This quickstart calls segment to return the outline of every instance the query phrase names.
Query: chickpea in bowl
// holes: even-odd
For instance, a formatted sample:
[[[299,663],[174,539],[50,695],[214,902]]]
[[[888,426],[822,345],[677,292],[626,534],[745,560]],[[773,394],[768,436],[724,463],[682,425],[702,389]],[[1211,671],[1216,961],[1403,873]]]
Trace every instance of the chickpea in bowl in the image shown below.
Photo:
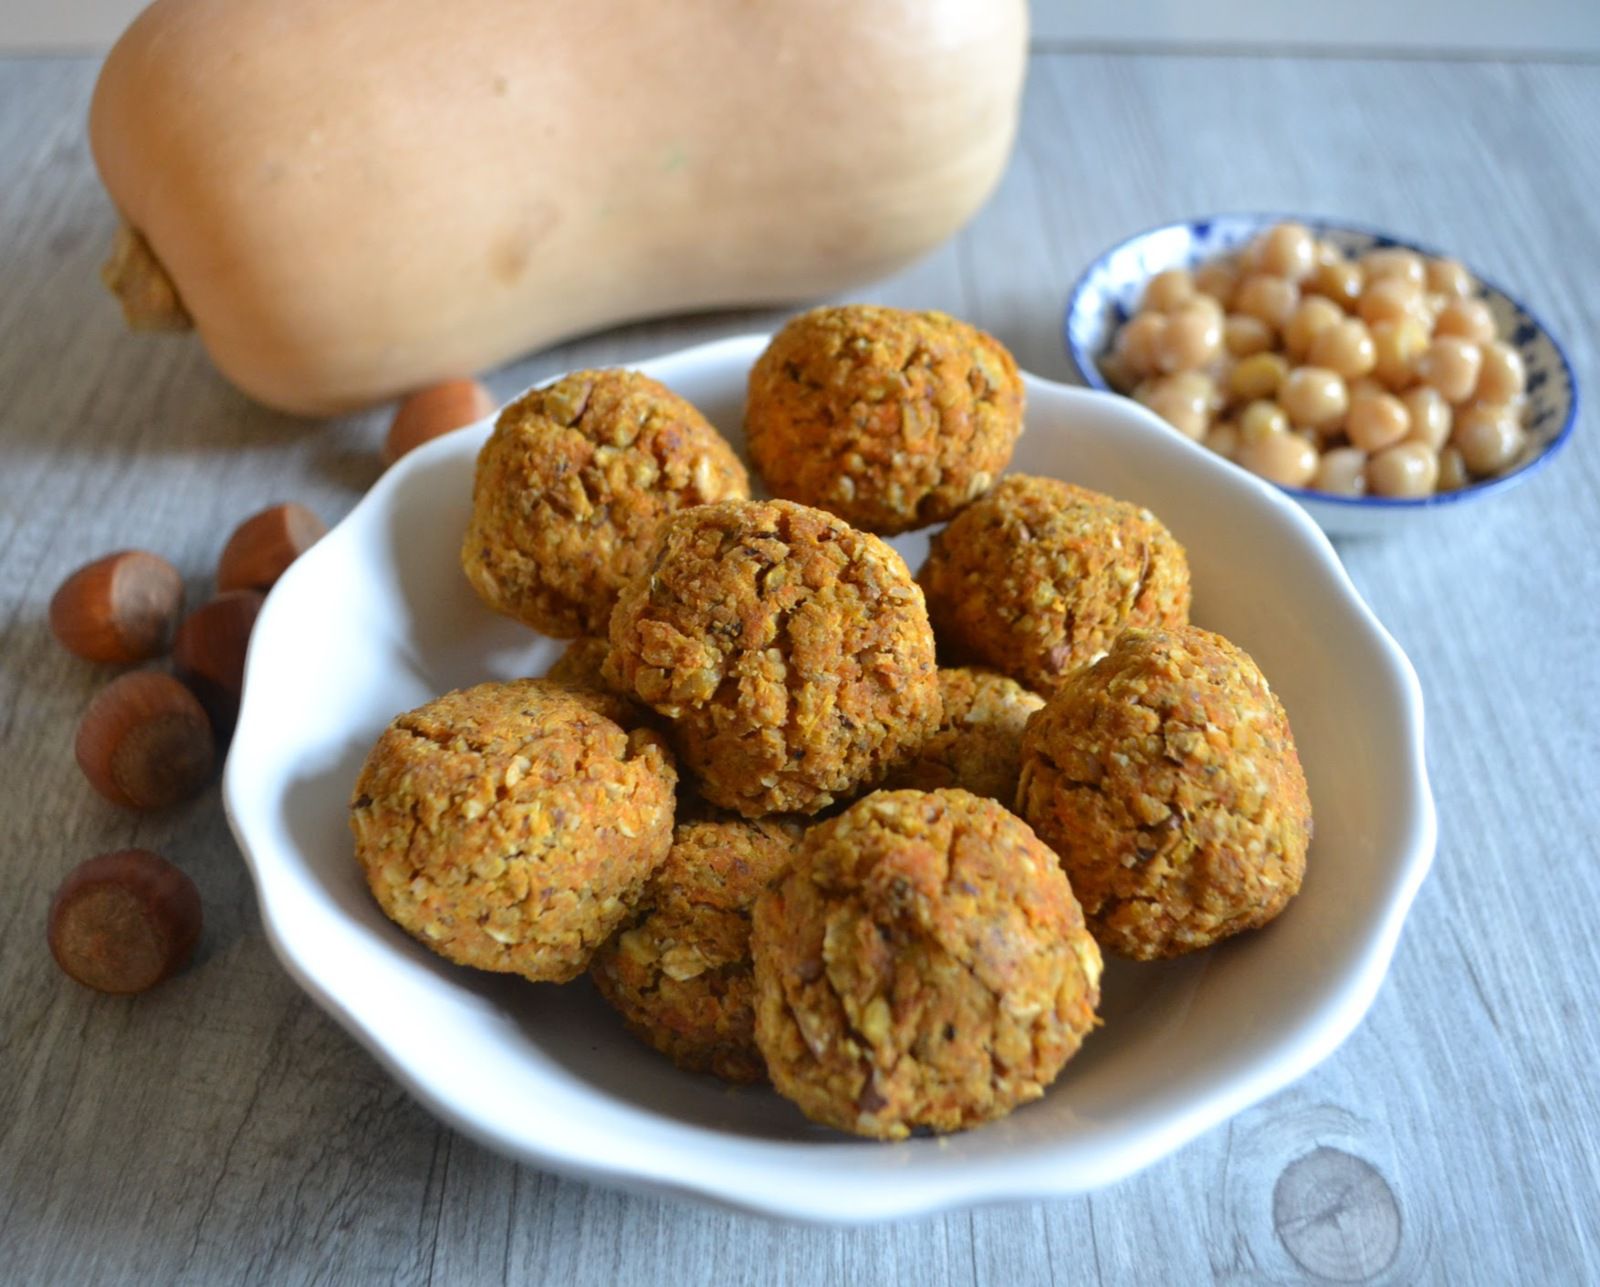
[[[1429,511],[1509,486],[1555,452],[1575,422],[1576,392],[1570,367],[1550,333],[1510,297],[1480,281],[1460,262],[1374,232],[1312,220],[1235,214],[1171,225],[1134,237],[1097,259],[1074,290],[1065,322],[1069,350],[1088,384],[1134,396],[1186,436],[1291,492],[1334,535],[1388,529],[1401,514]]]

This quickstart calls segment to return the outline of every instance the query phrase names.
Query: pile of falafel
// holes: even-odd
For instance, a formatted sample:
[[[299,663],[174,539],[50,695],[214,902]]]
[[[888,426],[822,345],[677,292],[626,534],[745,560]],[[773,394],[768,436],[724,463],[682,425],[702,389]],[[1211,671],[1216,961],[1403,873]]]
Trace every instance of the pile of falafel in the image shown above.
[[[547,676],[457,690],[391,722],[365,762],[350,807],[358,861],[383,912],[432,950],[459,964],[555,983],[586,973],[635,1034],[682,1067],[744,1084],[766,1080],[816,1122],[879,1139],[973,1127],[1042,1095],[1096,1024],[1103,950],[1141,961],[1191,952],[1272,920],[1300,888],[1312,824],[1306,783],[1283,708],[1248,655],[1191,623],[1186,551],[1148,510],[1059,480],[1004,473],[1023,425],[1024,387],[1012,357],[994,338],[944,314],[850,305],[812,310],[785,325],[751,369],[744,425],[750,459],[773,499],[754,499],[740,458],[695,407],[643,374],[617,369],[573,373],[508,405],[478,459],[462,567],[487,605],[571,646]],[[883,536],[943,523],[916,578]]]

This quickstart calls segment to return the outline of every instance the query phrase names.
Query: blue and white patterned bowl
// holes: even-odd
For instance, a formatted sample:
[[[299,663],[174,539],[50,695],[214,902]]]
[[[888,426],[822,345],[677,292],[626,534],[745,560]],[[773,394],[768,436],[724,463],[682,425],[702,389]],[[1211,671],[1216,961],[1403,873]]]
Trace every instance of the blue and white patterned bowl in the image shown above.
[[[1352,257],[1374,248],[1400,246],[1432,256],[1442,252],[1379,231],[1302,215],[1239,213],[1182,221],[1139,233],[1105,252],[1090,265],[1071,291],[1064,320],[1066,347],[1083,381],[1092,388],[1113,391],[1097,365],[1109,350],[1117,328],[1136,311],[1147,281],[1159,272],[1176,267],[1189,267],[1241,249],[1258,233],[1289,218],[1304,223]],[[1389,531],[1421,516],[1451,510],[1519,484],[1552,459],[1568,439],[1576,421],[1578,393],[1572,367],[1556,338],[1520,303],[1479,276],[1478,282],[1500,331],[1519,352],[1526,366],[1529,405],[1528,443],[1516,464],[1507,473],[1464,489],[1419,499],[1345,498],[1300,488],[1285,488],[1331,536],[1349,536]]]

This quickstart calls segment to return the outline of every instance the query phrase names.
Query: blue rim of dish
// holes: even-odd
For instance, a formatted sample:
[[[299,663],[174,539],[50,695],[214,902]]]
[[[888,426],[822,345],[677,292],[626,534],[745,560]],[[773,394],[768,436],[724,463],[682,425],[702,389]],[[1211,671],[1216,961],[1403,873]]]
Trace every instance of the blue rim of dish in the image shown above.
[[[1538,328],[1550,343],[1565,374],[1571,397],[1565,421],[1543,450],[1511,473],[1457,490],[1421,498],[1349,497],[1274,483],[1278,489],[1297,500],[1353,509],[1392,510],[1435,509],[1492,494],[1527,479],[1551,461],[1565,446],[1576,425],[1581,395],[1573,366],[1563,343],[1538,315],[1495,282],[1473,272],[1476,283],[1504,298]],[[1074,306],[1089,280],[1113,254],[1131,243],[1162,232],[1225,220],[1254,221],[1265,227],[1288,220],[1304,223],[1316,232],[1342,231],[1372,238],[1375,248],[1398,247],[1439,259],[1446,253],[1423,243],[1360,223],[1301,213],[1226,211],[1209,215],[1169,221],[1148,227],[1124,238],[1097,255],[1073,282],[1062,317],[1062,334],[1066,351],[1085,387],[1120,396],[1105,380],[1092,357],[1073,341],[1069,325]]]

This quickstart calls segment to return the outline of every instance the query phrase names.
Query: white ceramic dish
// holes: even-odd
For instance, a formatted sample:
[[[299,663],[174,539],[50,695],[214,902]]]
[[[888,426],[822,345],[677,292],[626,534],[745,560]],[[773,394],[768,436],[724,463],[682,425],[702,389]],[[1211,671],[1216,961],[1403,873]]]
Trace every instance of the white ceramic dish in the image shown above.
[[[1071,292],[1063,321],[1067,350],[1085,383],[1094,389],[1111,390],[1099,367],[1121,323],[1136,310],[1150,277],[1172,267],[1189,267],[1240,250],[1261,231],[1290,218],[1304,223],[1352,257],[1376,248],[1401,246],[1437,257],[1438,250],[1373,229],[1311,216],[1257,213],[1229,213],[1191,219],[1140,232],[1102,253],[1082,275]],[[1499,331],[1520,354],[1527,372],[1528,442],[1517,461],[1502,475],[1459,490],[1417,499],[1334,496],[1307,488],[1285,488],[1331,536],[1368,536],[1398,531],[1437,516],[1476,508],[1476,503],[1524,483],[1559,454],[1576,422],[1578,399],[1576,379],[1568,358],[1553,333],[1523,305],[1500,288],[1480,279],[1479,284]]]
[[[959,1205],[1066,1193],[1101,1186],[1144,1166],[1304,1073],[1342,1042],[1371,1004],[1434,850],[1435,818],[1423,760],[1422,699],[1412,666],[1359,598],[1325,537],[1289,499],[1171,433],[1147,411],[1124,399],[1029,379],[1029,420],[1013,468],[1061,476],[1153,507],[1190,550],[1197,622],[1222,631],[1255,655],[1289,710],[1310,783],[1317,825],[1304,891],[1275,925],[1207,953],[1157,966],[1110,962],[1099,1030],[1044,1099],[975,1132],[883,1146],[810,1126],[793,1107],[766,1089],[736,1090],[677,1070],[630,1038],[584,981],[554,988],[447,965],[386,921],[368,895],[352,856],[346,802],[367,749],[390,717],[457,685],[544,671],[560,648],[479,606],[457,565],[474,458],[488,421],[424,446],[391,469],[343,522],[292,567],[269,597],[253,634],[242,712],[224,776],[225,806],[256,883],[266,930],[286,969],[439,1117],[495,1148],[532,1164],[624,1186],[683,1193],[782,1216],[852,1223]],[[737,442],[746,373],[765,340],[751,335],[642,364],[700,407]],[[897,541],[914,568],[923,557],[925,535]]]

